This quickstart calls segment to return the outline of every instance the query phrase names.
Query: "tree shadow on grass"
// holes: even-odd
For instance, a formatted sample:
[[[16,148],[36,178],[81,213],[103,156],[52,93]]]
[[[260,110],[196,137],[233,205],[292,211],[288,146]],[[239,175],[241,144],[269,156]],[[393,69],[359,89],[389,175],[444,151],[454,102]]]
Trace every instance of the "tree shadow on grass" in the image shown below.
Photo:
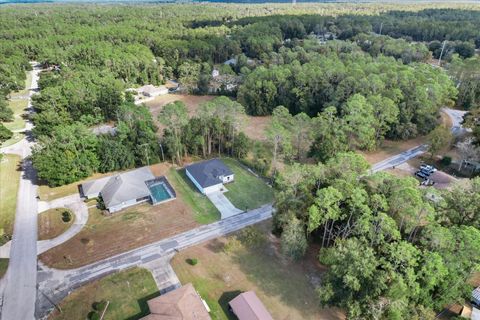
[[[236,291],[231,291],[225,292],[221,295],[218,301],[218,302],[222,309],[225,314],[229,320],[236,320],[238,319],[233,313],[230,309],[230,307],[228,303],[240,294],[243,292],[239,290],[234,290]]]
[[[125,318],[125,320],[137,320],[150,314],[150,312],[147,301],[156,297],[160,296],[160,292],[156,292],[141,298],[137,300],[137,302],[139,306],[141,311],[138,313],[132,316]]]

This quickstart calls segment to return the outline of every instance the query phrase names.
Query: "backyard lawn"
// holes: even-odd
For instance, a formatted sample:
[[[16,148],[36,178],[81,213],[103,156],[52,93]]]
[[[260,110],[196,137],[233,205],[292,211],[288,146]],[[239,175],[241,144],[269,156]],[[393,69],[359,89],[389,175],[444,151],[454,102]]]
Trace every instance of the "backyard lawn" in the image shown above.
[[[216,221],[220,219],[220,213],[207,197],[200,193],[186,175],[184,169],[176,170],[175,168],[171,168],[167,175],[169,180],[176,191],[177,195],[181,197],[185,203],[187,203],[193,212],[193,215],[196,221],[201,224],[207,224]]]
[[[177,254],[172,261],[172,265],[182,284],[191,282],[210,308],[212,319],[217,320],[236,319],[228,310],[228,302],[241,292],[250,290],[254,290],[257,295],[275,319],[279,320],[296,319],[327,319],[331,320],[344,318],[341,312],[335,309],[322,309],[319,304],[315,290],[310,281],[312,274],[318,274],[319,270],[310,260],[294,263],[287,260],[278,253],[278,240],[270,235],[260,241],[243,240],[241,231],[237,236],[231,236],[227,238],[219,238],[198,246],[192,247]],[[270,227],[268,223],[263,225],[260,233],[265,234]],[[198,259],[198,263],[193,266],[188,263],[189,259]]]
[[[92,306],[95,302],[108,301],[109,305],[105,313],[104,319],[113,320],[122,320],[126,319],[131,320],[139,319],[149,314],[147,301],[159,295],[155,282],[151,274],[148,270],[140,268],[134,268],[113,274],[99,280],[90,283],[74,291],[59,304],[62,312],[56,311],[51,314],[48,319],[53,320],[87,319],[88,314],[93,310]]]
[[[234,182],[226,185],[226,187],[229,191],[224,194],[232,203],[236,207],[243,210],[256,208],[273,201],[273,189],[267,185],[264,181],[250,173],[235,160],[233,159],[225,158],[221,160],[235,173]]]
[[[60,235],[68,229],[74,222],[75,216],[69,209],[63,208],[55,208],[43,212],[38,215],[38,240],[43,240],[52,239]]]
[[[20,164],[20,157],[16,155],[5,154],[0,161],[0,239],[0,245],[1,245],[7,242],[13,231],[13,227],[15,216],[17,196],[21,171],[17,171]]]

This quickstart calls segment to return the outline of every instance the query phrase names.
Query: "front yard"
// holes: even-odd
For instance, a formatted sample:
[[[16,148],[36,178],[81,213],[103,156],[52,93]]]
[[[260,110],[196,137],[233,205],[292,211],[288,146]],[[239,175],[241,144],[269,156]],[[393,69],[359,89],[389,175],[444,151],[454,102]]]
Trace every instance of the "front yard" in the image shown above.
[[[115,320],[134,320],[139,319],[149,314],[147,301],[159,295],[155,282],[151,274],[148,270],[139,268],[134,268],[113,274],[99,280],[90,283],[74,291],[59,304],[61,314],[57,309],[47,319],[54,320],[87,319],[88,315],[93,309],[92,305],[101,301],[110,302],[105,313],[104,319]]]
[[[43,212],[38,215],[38,240],[43,240],[52,239],[60,235],[68,229],[74,222],[75,216],[69,209],[63,208],[55,208]]]
[[[19,171],[20,157],[16,155],[5,154],[0,161],[0,240],[0,245],[2,245],[8,241],[10,236],[12,235],[16,209],[17,196],[21,172]]]
[[[207,197],[201,194],[186,175],[184,169],[179,169],[171,168],[169,171],[167,176],[177,193],[177,197],[181,197],[184,202],[191,208],[194,217],[197,222],[201,224],[207,224],[216,221],[220,219],[220,213],[210,201]]]
[[[247,171],[238,161],[228,158],[221,159],[234,173],[234,182],[226,185],[226,187],[229,191],[224,194],[232,203],[236,207],[242,210],[253,209],[269,203],[273,202],[273,189],[269,186],[260,178]]]
[[[213,320],[237,319],[228,310],[228,302],[242,291],[254,290],[259,298],[275,319],[313,319],[345,319],[340,311],[333,309],[322,309],[319,305],[316,292],[311,280],[312,276],[319,273],[319,267],[310,259],[295,263],[287,260],[278,253],[278,240],[270,235],[265,238],[260,235],[269,233],[270,224],[266,223],[253,228],[259,231],[249,232],[243,231],[227,238],[219,238],[204,244],[187,249],[177,254],[172,261],[172,265],[182,284],[191,282],[210,307]],[[188,263],[189,259],[198,259],[198,263],[193,266]]]

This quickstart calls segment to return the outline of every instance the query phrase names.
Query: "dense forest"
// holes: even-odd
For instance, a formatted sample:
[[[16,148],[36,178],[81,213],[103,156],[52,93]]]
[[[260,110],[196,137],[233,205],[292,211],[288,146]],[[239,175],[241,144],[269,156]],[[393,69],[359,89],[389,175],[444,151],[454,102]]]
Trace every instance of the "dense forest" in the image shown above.
[[[221,155],[237,157],[273,180],[276,191],[274,229],[281,239],[283,253],[295,259],[303,257],[310,242],[321,244],[320,261],[329,268],[319,289],[319,301],[325,305],[342,307],[351,319],[429,319],[447,304],[465,299],[470,288],[463,284],[478,265],[480,183],[478,179],[469,181],[467,186],[440,193],[442,201],[432,203],[429,189],[419,189],[417,180],[397,178],[383,173],[368,175],[368,165],[362,157],[351,151],[376,149],[386,139],[408,139],[429,134],[438,127],[441,107],[454,105],[469,111],[464,124],[474,132],[469,148],[480,145],[480,61],[474,50],[480,48],[480,12],[478,6],[458,5],[453,10],[444,5],[329,5],[201,5],[77,5],[7,6],[0,9],[0,122],[12,121],[12,114],[7,102],[10,93],[23,87],[30,61],[38,61],[44,68],[39,83],[40,91],[33,99],[33,132],[36,142],[31,159],[40,179],[53,187],[77,181],[94,173],[115,171],[166,161],[181,164],[186,155],[206,158]],[[167,104],[155,119],[146,106],[136,105],[127,88],[148,84],[161,85],[167,80],[178,81],[183,92],[194,94],[217,94],[216,98],[201,105],[191,115],[181,101]],[[252,141],[241,131],[246,115],[272,116],[265,134],[266,141]],[[233,89],[209,90],[214,68],[223,76],[236,80]],[[95,128],[106,124],[115,130],[100,135]],[[0,141],[6,140],[11,133],[1,124]],[[286,164],[282,171],[278,170],[280,159]]]

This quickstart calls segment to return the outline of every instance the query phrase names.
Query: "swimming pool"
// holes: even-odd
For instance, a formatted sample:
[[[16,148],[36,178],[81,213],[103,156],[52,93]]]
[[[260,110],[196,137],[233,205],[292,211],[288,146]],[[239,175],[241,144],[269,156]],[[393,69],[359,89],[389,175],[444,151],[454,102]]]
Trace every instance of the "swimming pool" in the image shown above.
[[[168,200],[176,197],[175,192],[168,182],[165,177],[160,177],[146,182],[150,192],[153,204],[157,204]]]

